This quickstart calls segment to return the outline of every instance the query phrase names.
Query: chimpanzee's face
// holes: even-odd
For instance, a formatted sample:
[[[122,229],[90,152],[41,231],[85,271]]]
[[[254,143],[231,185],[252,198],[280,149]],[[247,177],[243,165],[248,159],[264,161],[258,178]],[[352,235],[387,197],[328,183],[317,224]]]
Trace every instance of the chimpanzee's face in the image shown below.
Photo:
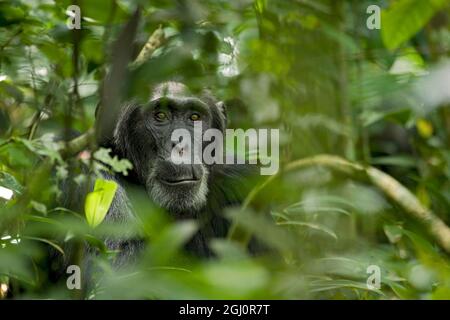
[[[199,210],[207,203],[209,166],[204,165],[202,161],[194,163],[194,157],[202,158],[203,145],[199,136],[194,133],[194,128],[201,124],[202,132],[213,127],[218,123],[224,124],[224,115],[215,104],[190,95],[182,84],[176,83],[168,83],[156,89],[149,103],[134,111],[137,116],[121,119],[128,122],[126,129],[132,131],[132,135],[124,135],[116,131],[116,135],[122,136],[122,139],[116,139],[116,143],[124,143],[119,141],[124,139],[127,146],[126,157],[130,159],[146,187],[149,195],[156,203],[172,212],[180,214]],[[172,133],[178,129],[183,129],[187,131],[192,139],[190,144],[183,145],[172,139]],[[183,156],[187,153],[191,157],[189,163],[178,164],[173,161],[173,153]],[[193,148],[194,144],[201,147]],[[137,141],[128,141],[133,138]],[[218,128],[223,131],[224,127]]]

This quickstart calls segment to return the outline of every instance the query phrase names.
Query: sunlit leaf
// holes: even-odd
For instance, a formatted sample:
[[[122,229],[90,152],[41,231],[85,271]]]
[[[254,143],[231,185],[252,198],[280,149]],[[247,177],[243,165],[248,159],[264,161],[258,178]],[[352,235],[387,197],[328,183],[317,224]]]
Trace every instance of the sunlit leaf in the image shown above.
[[[97,179],[94,187],[94,191],[88,194],[85,201],[85,211],[86,217],[88,224],[92,227],[96,227],[102,222],[106,215],[114,198],[115,193],[117,189],[117,183],[113,181],[109,180]]]
[[[432,18],[435,13],[449,3],[448,0],[431,0],[427,1],[417,0],[397,0],[387,9],[382,11],[382,20],[381,31],[383,42],[388,49],[393,50],[397,48],[402,44],[413,36]]]

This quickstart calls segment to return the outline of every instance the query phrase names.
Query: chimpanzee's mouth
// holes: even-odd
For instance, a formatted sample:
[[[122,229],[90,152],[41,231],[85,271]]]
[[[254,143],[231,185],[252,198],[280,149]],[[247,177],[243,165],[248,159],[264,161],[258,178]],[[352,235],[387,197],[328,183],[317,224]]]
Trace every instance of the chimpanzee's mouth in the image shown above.
[[[164,184],[171,186],[175,186],[184,185],[194,184],[200,181],[199,179],[189,178],[178,178],[180,179],[175,178],[173,179],[160,179],[160,181]]]

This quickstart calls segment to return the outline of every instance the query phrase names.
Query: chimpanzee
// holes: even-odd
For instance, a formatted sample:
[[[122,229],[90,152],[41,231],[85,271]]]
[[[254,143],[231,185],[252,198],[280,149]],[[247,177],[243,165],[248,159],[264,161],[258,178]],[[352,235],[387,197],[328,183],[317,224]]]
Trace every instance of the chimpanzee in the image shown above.
[[[172,134],[175,129],[184,128],[194,136],[194,124],[201,121],[203,131],[214,128],[224,133],[227,122],[225,103],[216,100],[207,90],[198,95],[192,95],[186,86],[177,82],[166,82],[155,87],[148,104],[129,104],[123,107],[114,131],[114,135],[106,147],[112,148],[114,154],[129,160],[133,166],[132,172],[127,176],[107,176],[119,182],[119,189],[105,220],[116,221],[125,221],[133,216],[130,207],[125,185],[131,184],[145,189],[151,201],[165,210],[176,219],[197,219],[201,228],[185,248],[192,253],[201,256],[209,256],[208,240],[213,237],[225,237],[228,227],[227,222],[221,213],[225,207],[238,204],[242,199],[250,177],[254,174],[254,166],[243,164],[213,164],[207,165],[203,163],[185,164],[175,164],[170,154],[177,145],[177,141],[172,141]],[[119,255],[118,264],[126,264],[139,249],[142,243],[138,242],[107,240],[107,246],[111,249],[117,249],[123,251]]]

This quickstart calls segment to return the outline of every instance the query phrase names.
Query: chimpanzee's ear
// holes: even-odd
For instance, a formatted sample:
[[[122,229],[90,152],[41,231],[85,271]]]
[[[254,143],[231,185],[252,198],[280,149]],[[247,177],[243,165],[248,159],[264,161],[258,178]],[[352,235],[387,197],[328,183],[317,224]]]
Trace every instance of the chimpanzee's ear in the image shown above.
[[[227,111],[226,104],[222,101],[220,101],[216,103],[216,106],[220,113],[223,118],[224,127],[228,126],[227,125]]]

